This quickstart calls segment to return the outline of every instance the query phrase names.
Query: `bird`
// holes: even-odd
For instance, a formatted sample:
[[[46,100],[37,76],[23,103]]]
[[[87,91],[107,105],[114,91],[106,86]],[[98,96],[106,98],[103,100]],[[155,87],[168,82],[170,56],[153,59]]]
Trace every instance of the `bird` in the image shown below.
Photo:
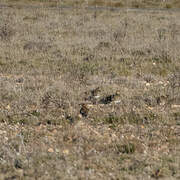
[[[117,93],[109,95],[104,98],[100,100],[100,103],[105,104],[109,104],[113,102],[117,104],[118,103],[120,102],[119,98],[120,92],[118,91],[115,92]]]
[[[65,117],[68,121],[69,119],[70,124],[73,124],[74,123],[74,119],[70,114],[66,114]]]
[[[97,95],[99,98],[98,94],[101,90],[100,91],[100,87],[98,87],[92,90],[91,91],[92,96],[96,97]]]
[[[98,99],[99,99],[100,95],[99,94],[101,91],[100,87],[98,87],[90,91],[90,96],[89,96],[84,99],[90,101],[94,104],[96,104]]]
[[[156,98],[156,100],[157,104],[163,106],[165,105],[169,96],[167,95],[162,95]]]
[[[87,104],[83,103],[79,105],[81,105],[80,113],[83,117],[87,117],[88,115],[89,109]]]
[[[114,95],[114,99],[113,100],[115,104],[119,104],[121,102],[120,97],[120,91],[116,91],[116,93]]]

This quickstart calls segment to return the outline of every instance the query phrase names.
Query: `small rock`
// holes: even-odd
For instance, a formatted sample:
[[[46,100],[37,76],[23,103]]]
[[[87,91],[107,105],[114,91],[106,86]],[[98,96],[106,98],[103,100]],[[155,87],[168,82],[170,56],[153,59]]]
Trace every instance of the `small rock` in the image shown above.
[[[146,86],[149,87],[150,85],[150,83],[146,83]]]
[[[69,150],[68,149],[64,149],[66,150],[63,150],[63,154],[68,155],[69,154]]]
[[[48,152],[53,153],[54,152],[53,148],[49,148],[48,151]]]

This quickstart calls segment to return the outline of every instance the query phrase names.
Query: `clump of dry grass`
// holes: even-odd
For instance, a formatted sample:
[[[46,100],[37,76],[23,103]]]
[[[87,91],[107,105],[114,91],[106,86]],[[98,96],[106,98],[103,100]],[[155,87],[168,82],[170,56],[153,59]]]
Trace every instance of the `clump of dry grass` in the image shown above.
[[[179,148],[180,100],[180,73],[179,50],[179,12],[168,13],[164,11],[148,12],[99,11],[94,16],[94,11],[81,9],[77,11],[44,9],[18,9],[6,8],[1,14],[2,24],[0,28],[0,36],[2,41],[0,45],[0,131],[1,160],[0,167],[0,179],[17,178],[26,179],[51,179],[52,177],[57,179],[92,178],[122,179],[157,178],[161,177],[175,179],[180,176],[179,162],[180,152]],[[87,115],[82,116],[81,104],[88,108]],[[94,92],[98,88],[98,95]],[[118,101],[114,99],[118,94]]]

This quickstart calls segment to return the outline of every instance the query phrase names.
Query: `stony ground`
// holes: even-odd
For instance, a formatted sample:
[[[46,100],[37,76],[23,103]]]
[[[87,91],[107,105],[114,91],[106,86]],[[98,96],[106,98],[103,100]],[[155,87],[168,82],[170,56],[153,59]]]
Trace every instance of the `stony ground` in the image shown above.
[[[76,9],[41,8],[18,6],[14,7],[11,3],[9,7],[0,8],[0,148],[0,179],[41,179],[45,180],[52,179],[125,179],[129,180],[140,179],[180,179],[180,62],[180,15],[179,11],[137,10],[100,10],[80,8]]]

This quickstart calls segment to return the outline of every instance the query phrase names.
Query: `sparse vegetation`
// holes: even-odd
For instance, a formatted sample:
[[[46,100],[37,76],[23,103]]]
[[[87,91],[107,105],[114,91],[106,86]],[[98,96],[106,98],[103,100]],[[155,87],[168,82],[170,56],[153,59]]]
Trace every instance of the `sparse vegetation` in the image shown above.
[[[28,1],[33,7],[22,6],[27,0],[4,0],[3,3],[10,6],[0,10],[0,148],[0,179],[4,180],[11,179],[109,179],[180,179],[180,65],[180,13],[176,11],[141,11],[135,10],[131,11],[106,9],[84,9],[84,5],[96,5],[112,7],[159,7],[172,8],[179,5],[179,1],[141,1],[120,1],[86,1],[81,0],[71,1]],[[45,8],[49,5],[54,7],[58,5],[75,5],[83,8],[71,9]],[[34,4],[39,5],[44,8],[36,8]]]
[[[168,9],[173,8],[180,8],[180,4],[178,0],[168,0],[164,1],[160,0],[145,0],[147,1],[141,0],[110,0],[112,1],[106,0],[4,0],[5,2],[12,3],[18,3],[20,4],[25,3],[38,4],[40,3],[45,5],[48,6],[54,7],[58,5],[69,6],[100,6],[107,7],[120,8],[124,7],[137,8],[164,8]]]

